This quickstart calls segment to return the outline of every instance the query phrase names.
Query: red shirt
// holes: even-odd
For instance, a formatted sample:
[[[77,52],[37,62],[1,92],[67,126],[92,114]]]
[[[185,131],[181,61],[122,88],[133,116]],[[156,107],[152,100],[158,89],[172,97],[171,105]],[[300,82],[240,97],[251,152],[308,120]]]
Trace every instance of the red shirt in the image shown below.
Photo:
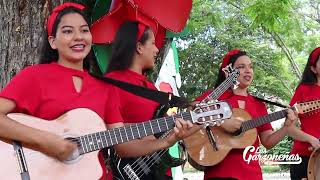
[[[260,166],[258,161],[252,161],[248,164],[243,159],[243,149],[232,149],[223,161],[216,165],[208,168],[205,172],[205,179],[217,177],[223,178],[224,177],[228,177],[235,178],[239,180],[244,180],[253,179],[255,180],[262,179],[262,175]],[[238,100],[245,101],[245,111],[251,115],[252,119],[261,116],[268,114],[265,104],[259,101],[250,95],[246,96],[235,95],[230,91],[226,91],[218,100],[223,100],[229,103],[232,108],[239,108],[238,104]],[[268,130],[272,130],[272,127],[270,123],[261,126],[257,128],[258,133]],[[196,101],[202,101],[206,96],[212,92],[212,90],[206,92],[202,95],[197,98]],[[256,148],[259,147],[259,140],[258,135],[255,143],[252,145]]]
[[[87,108],[96,112],[103,119],[108,119],[108,116],[112,115],[112,109],[106,109],[106,104],[113,96],[109,96],[111,86],[90,76],[87,71],[81,71],[65,67],[55,63],[49,64],[41,64],[27,67],[17,74],[3,90],[0,94],[0,97],[12,100],[16,103],[16,107],[14,111],[34,116],[47,120],[53,120],[68,111],[77,108]],[[80,93],[76,92],[73,83],[72,76],[76,76],[82,78],[82,87]],[[103,177],[105,177],[105,166],[102,164],[103,172]],[[99,161],[102,162],[102,156],[100,155]]]
[[[150,120],[154,118],[154,114],[158,107],[159,103],[139,96],[126,91],[120,88],[117,88],[117,91],[119,99],[119,107],[113,107],[120,111],[112,117],[116,119],[116,120],[120,120],[124,123],[135,123],[144,122]],[[157,90],[153,83],[151,82],[143,75],[127,69],[122,71],[113,71],[107,74],[106,73],[106,77],[126,82],[132,84],[145,87],[151,89]],[[170,168],[168,168],[167,175],[171,176]]]
[[[291,106],[298,102],[304,102],[314,100],[319,100],[320,96],[320,86],[316,85],[300,84],[296,90],[294,95],[291,100],[290,104]],[[316,113],[312,113],[312,114],[307,116],[303,115],[299,115],[299,117],[301,124],[301,130],[308,134],[309,134],[317,138],[320,138],[320,113],[316,111]],[[296,140],[294,140],[294,142],[291,153],[293,154],[297,154],[297,153],[301,156],[310,156],[312,152],[307,149],[311,146],[309,143]]]
[[[154,114],[156,110],[159,105],[159,103],[131,93],[115,86],[116,90],[114,94],[120,98],[116,98],[118,106],[113,108],[117,109],[118,112],[111,117],[109,124],[113,123],[115,120],[116,122],[120,121],[124,123],[135,123],[144,122],[153,119]],[[114,71],[107,74],[106,73],[106,77],[126,82],[132,84],[152,89],[157,90],[155,86],[143,75],[130,70],[124,70],[122,71]]]

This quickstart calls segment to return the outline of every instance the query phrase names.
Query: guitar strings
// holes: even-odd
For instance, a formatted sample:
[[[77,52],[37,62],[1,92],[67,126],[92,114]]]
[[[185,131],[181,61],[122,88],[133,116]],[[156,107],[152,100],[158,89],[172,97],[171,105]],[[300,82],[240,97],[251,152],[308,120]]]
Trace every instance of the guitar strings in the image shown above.
[[[139,158],[139,159],[141,158],[140,164],[143,160],[144,161],[148,162],[144,164],[139,168],[138,163],[135,163],[135,167],[132,167],[132,169],[137,169],[133,171],[137,171],[136,174],[140,179],[145,173],[144,173],[147,168],[151,167],[156,163],[153,158],[149,158],[148,160],[148,157],[153,157],[157,154],[159,153],[159,157],[163,156],[169,149],[164,149],[159,152],[156,152],[149,156],[144,156]],[[166,135],[166,136],[170,134],[169,133],[167,134]],[[134,161],[137,162],[139,161]]]
[[[231,79],[228,79],[220,85],[224,87],[223,88],[229,87],[228,88],[230,87],[226,86],[226,84],[230,83],[233,79],[233,78],[229,78]],[[207,97],[200,102],[206,102],[211,99],[209,99],[214,93],[214,91],[211,93],[207,96],[205,96]],[[217,93],[221,93],[222,92],[226,90],[223,90],[221,91],[220,89],[218,92],[217,90]]]
[[[137,173],[136,173],[139,178],[143,176],[144,175],[144,171],[148,168],[149,165],[150,167],[155,164],[155,162],[149,161],[146,161],[150,163],[148,163],[144,166],[141,167],[143,168],[139,171],[138,169]],[[167,149],[163,150],[160,154],[160,156],[164,155],[167,151],[169,149]]]
[[[143,156],[137,159],[131,166],[134,171],[135,171],[139,178],[145,174],[146,173],[144,173],[147,168],[151,168],[153,165],[157,163],[157,160],[152,157],[154,157],[158,154],[159,157],[163,156],[168,150],[169,149],[163,149],[163,150],[156,152],[151,155],[147,156]],[[164,138],[168,136],[170,132],[171,131],[167,131],[161,138]],[[147,163],[141,163],[145,161]],[[139,164],[142,164],[142,166],[139,166]]]
[[[25,156],[32,157],[36,157],[40,155],[45,155],[45,154],[39,151],[31,149],[32,148],[26,148],[31,150],[29,150],[23,149],[24,153]],[[76,143],[78,148],[81,147],[81,143],[77,140],[79,139],[73,138],[72,139],[68,139],[68,141],[70,141],[74,143]]]
[[[131,166],[134,171],[136,171],[136,168],[140,168],[139,167],[138,165],[142,163],[144,161],[153,160],[153,157],[157,154],[159,153],[159,155],[162,150],[160,152],[156,152],[149,156],[145,156],[139,157],[134,163],[133,162]],[[160,138],[162,139],[167,137],[171,131],[172,130],[168,131],[161,136]]]
[[[96,148],[89,144],[88,145],[86,148],[87,150],[84,149],[84,145],[87,144],[86,139],[84,143],[81,143],[80,137],[84,137],[88,135],[82,135],[84,136],[76,137],[70,137],[70,139],[66,139],[69,141],[76,144],[81,155],[82,154],[92,151],[90,150],[96,150]],[[39,151],[31,149],[32,148],[26,148],[31,150],[24,150],[25,152],[23,153],[27,156],[32,157],[41,155],[45,155],[45,154]],[[111,141],[113,142],[117,142],[116,139],[116,137],[108,136]],[[136,132],[132,132],[132,135],[135,137],[141,137]],[[186,114],[180,114],[183,116],[188,118],[190,117],[190,113]],[[166,128],[167,125],[165,125],[161,123],[159,126],[161,128]],[[110,130],[108,131],[114,131],[114,129]],[[153,123],[155,122],[150,122]],[[113,141],[114,140],[116,141]]]
[[[152,158],[158,154],[159,154],[161,158],[161,156],[168,151],[168,149],[164,149],[159,152],[156,152],[149,156],[145,156],[141,157],[138,159],[131,165],[133,170],[138,172],[135,173],[137,174],[139,178],[143,175],[145,170],[150,167],[157,163],[157,162]],[[147,163],[141,166],[141,170],[139,172],[139,166],[137,165],[142,164],[140,163],[144,161],[148,162]],[[231,82],[234,79],[230,78],[226,80],[224,84],[227,84]],[[204,101],[206,102],[207,99],[215,93],[210,93],[205,99]],[[217,91],[217,93],[220,93],[222,91]],[[166,135],[168,135],[167,133]]]
[[[159,153],[160,158],[166,151],[167,153],[167,149],[163,150],[159,151],[161,152],[156,152],[149,156],[143,156],[137,159],[131,166],[134,171],[137,171],[138,178],[139,177],[141,177],[144,173],[144,172],[148,167],[149,164],[150,166],[150,167],[156,163],[153,158],[155,156]],[[168,136],[171,131],[167,131],[164,135],[161,136],[161,138],[164,138]],[[138,171],[139,165],[144,161],[146,161],[145,165],[143,165],[139,168],[142,168],[142,170]],[[181,118],[191,118],[191,114],[186,115],[188,116],[181,116]]]

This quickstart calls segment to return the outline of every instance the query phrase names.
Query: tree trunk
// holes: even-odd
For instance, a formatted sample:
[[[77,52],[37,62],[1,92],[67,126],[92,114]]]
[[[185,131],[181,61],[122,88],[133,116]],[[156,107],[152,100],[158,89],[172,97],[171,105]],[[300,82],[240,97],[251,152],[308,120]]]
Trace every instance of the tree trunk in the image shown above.
[[[63,2],[63,0],[0,0],[0,65],[0,90],[9,82],[11,78],[25,66],[37,63],[39,60],[42,38],[45,32],[44,25],[45,20],[51,10],[54,6]]]

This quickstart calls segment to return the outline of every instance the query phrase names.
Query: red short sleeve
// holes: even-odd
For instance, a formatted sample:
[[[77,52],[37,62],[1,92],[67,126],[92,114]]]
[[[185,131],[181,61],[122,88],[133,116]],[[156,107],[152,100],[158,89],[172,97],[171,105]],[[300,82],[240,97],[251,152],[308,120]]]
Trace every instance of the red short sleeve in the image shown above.
[[[292,106],[297,102],[301,101],[302,99],[302,93],[304,90],[303,91],[303,86],[301,85],[299,85],[296,90],[290,102],[290,106]]]
[[[12,100],[16,103],[16,108],[13,112],[19,112],[28,114],[33,115],[36,111],[40,104],[41,100],[41,90],[39,82],[37,79],[36,72],[36,68],[35,68],[31,66],[24,69],[16,75],[2,91],[0,94],[0,98],[1,97]]]
[[[108,101],[107,101],[105,109],[106,115],[105,119],[107,124],[112,124],[117,123],[124,122],[123,118],[121,114],[121,110],[120,99],[119,95],[118,88],[113,86],[109,86],[110,90],[108,92]]]
[[[259,110],[259,116],[269,115],[268,114],[267,109],[264,103],[260,102],[259,103],[257,110]],[[268,130],[273,130],[271,123],[267,123],[265,124],[264,124],[260,126],[257,127],[257,131],[260,133]]]

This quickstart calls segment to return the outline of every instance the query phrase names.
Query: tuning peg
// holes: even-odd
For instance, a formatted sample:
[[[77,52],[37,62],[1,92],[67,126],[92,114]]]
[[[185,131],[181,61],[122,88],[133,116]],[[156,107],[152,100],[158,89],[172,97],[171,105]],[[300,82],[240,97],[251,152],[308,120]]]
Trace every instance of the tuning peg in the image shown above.
[[[216,123],[218,122],[210,122],[210,126],[220,126]]]
[[[220,126],[221,124],[221,120],[217,120],[216,123],[217,126]]]

